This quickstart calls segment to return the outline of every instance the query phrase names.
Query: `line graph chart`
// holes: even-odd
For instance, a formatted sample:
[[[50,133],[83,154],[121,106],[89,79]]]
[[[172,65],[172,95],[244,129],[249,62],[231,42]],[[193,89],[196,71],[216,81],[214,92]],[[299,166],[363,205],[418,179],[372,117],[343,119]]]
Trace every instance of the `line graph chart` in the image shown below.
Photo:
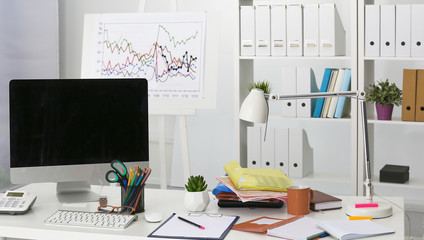
[[[149,97],[154,98],[203,98],[203,77],[205,24],[206,18],[205,14],[200,13],[194,14],[168,13],[160,14],[101,14],[97,17],[96,46],[95,51],[96,61],[94,75],[100,78],[147,78],[149,88]]]

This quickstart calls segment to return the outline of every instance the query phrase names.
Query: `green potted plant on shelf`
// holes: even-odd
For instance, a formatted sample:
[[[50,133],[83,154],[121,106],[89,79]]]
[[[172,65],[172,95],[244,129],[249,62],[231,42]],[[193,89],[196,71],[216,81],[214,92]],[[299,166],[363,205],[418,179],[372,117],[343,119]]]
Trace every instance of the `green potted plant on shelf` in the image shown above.
[[[257,81],[259,82],[255,82],[248,85],[248,90],[251,91],[253,89],[259,89],[263,90],[265,94],[269,94],[271,91],[271,86],[270,82],[266,81]]]
[[[199,175],[197,176],[191,176],[189,177],[185,186],[186,191],[184,200],[185,206],[189,211],[201,211],[205,210],[208,205],[210,201],[209,194],[207,190],[207,185],[205,180],[203,176]]]
[[[393,109],[393,105],[400,106],[402,102],[402,91],[397,87],[395,83],[390,84],[388,78],[386,80],[371,84],[369,86],[366,90],[366,101],[368,102],[375,103],[376,105],[377,116],[378,120],[391,120]]]

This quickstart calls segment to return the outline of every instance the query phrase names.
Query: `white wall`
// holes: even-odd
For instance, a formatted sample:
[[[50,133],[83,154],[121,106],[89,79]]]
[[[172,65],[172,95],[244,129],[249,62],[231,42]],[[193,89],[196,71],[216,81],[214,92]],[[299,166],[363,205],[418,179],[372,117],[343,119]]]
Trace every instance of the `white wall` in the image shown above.
[[[58,9],[57,0],[1,0],[0,3],[0,104],[0,189],[9,184],[8,167],[9,169],[9,103],[8,84],[11,79],[24,78],[58,78],[58,33],[57,29],[58,21]]]
[[[234,67],[233,60],[237,50],[232,47],[234,39],[237,35],[234,34],[236,24],[233,20],[233,13],[238,9],[235,1],[221,0],[217,1],[195,0],[180,0],[178,4],[178,11],[213,11],[219,14],[220,18],[219,55],[217,105],[217,109],[198,110],[196,116],[187,117],[188,136],[192,175],[204,174],[211,189],[216,183],[215,176],[224,174],[223,165],[234,159],[233,108],[233,95],[234,89],[233,85]],[[108,0],[75,0],[71,1],[59,0],[60,58],[60,78],[79,78],[81,71],[83,16],[86,13],[137,12],[139,8],[139,0],[120,1]],[[173,154],[175,117],[166,117],[168,174],[173,186],[183,186],[183,173],[181,165],[181,156],[176,148]],[[149,122],[151,139],[150,146],[150,165],[153,170],[149,183],[159,183],[159,174],[157,132],[157,121],[156,117],[151,117]],[[175,145],[179,146],[178,140]]]

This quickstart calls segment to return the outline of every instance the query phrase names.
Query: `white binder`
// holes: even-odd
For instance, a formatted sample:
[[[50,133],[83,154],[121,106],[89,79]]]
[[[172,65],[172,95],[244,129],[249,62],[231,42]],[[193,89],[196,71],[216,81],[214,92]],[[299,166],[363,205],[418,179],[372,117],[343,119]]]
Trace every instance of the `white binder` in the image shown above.
[[[313,151],[308,142],[306,132],[302,129],[294,128],[290,128],[289,131],[289,177],[304,177],[310,174],[313,170]]]
[[[297,93],[310,93],[311,91],[311,69],[308,67],[301,67],[297,68],[297,78],[296,82],[297,86],[296,91],[297,89]],[[296,109],[297,117],[308,118],[312,117],[311,116],[311,99],[300,99],[296,100]]]
[[[319,49],[320,56],[334,56],[345,55],[346,34],[342,24],[341,20],[334,3],[330,3],[326,4],[319,4],[319,36],[320,40]]]
[[[254,10],[253,6],[240,6],[240,42],[241,40],[240,47],[241,45],[240,54],[242,56],[254,56],[255,54],[255,17]]]
[[[412,19],[411,24],[411,57],[424,57],[424,32],[422,26],[424,22],[424,4],[414,4],[412,5],[411,6],[411,15]]]
[[[270,6],[268,5],[256,5],[255,8],[255,40],[256,38],[255,48],[256,56],[270,56],[271,52],[270,43]]]
[[[396,57],[411,57],[411,5],[406,4],[404,5],[396,5],[396,25],[395,30],[396,42],[395,47]]]
[[[271,5],[270,14],[271,12],[271,55],[274,56],[285,56],[287,55],[286,48],[287,44],[286,43],[286,6],[284,5]]]
[[[248,162],[247,164],[248,168],[260,168],[261,166],[261,143],[263,140],[261,129],[260,127],[247,127],[247,158]]]
[[[395,57],[395,5],[381,5],[380,8],[380,57]]]
[[[302,9],[302,5],[298,4],[293,5],[287,5],[287,13],[286,11],[287,17],[287,56],[303,56],[303,24]]]
[[[264,138],[261,139],[262,143],[261,154],[261,168],[269,168],[273,169],[274,168],[275,154],[274,149],[275,151],[274,140],[274,128],[268,128],[266,134],[266,136],[265,140]],[[262,132],[265,132],[265,128],[262,128]]]
[[[304,56],[319,56],[319,11],[318,4],[305,4],[303,10],[303,31],[304,39],[303,48]]]
[[[296,87],[296,68],[294,67],[286,67],[282,69],[282,89],[281,93],[284,94],[294,94],[297,92]],[[281,100],[282,106],[282,116],[285,117],[296,117],[296,100],[292,99],[287,99],[289,100]]]
[[[274,167],[277,169],[281,169],[288,177],[289,173],[289,129],[287,128],[275,128],[274,136],[275,148],[275,162]]]
[[[365,5],[365,56],[370,57],[376,57],[380,56],[380,6],[378,5]]]

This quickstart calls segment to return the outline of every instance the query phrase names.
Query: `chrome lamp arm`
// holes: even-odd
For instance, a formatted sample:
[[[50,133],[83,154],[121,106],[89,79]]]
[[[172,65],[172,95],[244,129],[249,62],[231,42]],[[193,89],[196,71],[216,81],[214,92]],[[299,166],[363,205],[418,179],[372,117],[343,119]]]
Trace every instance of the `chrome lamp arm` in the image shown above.
[[[240,113],[239,118],[246,121],[260,123],[267,123],[269,113],[268,108],[268,100],[275,101],[293,99],[304,99],[336,97],[348,97],[360,101],[362,117],[361,122],[362,122],[363,144],[365,155],[365,164],[366,178],[364,183],[366,192],[366,200],[369,204],[373,202],[373,187],[371,181],[371,167],[369,151],[368,129],[368,125],[365,96],[365,92],[361,91],[331,92],[322,92],[286,95],[270,94],[265,94],[261,89],[252,89],[249,95],[247,96],[240,109]],[[354,207],[347,206],[347,214],[350,215],[362,214],[364,216],[370,216],[376,218],[388,217],[392,215],[392,209],[390,205],[382,204],[381,206],[373,209],[358,210]]]

